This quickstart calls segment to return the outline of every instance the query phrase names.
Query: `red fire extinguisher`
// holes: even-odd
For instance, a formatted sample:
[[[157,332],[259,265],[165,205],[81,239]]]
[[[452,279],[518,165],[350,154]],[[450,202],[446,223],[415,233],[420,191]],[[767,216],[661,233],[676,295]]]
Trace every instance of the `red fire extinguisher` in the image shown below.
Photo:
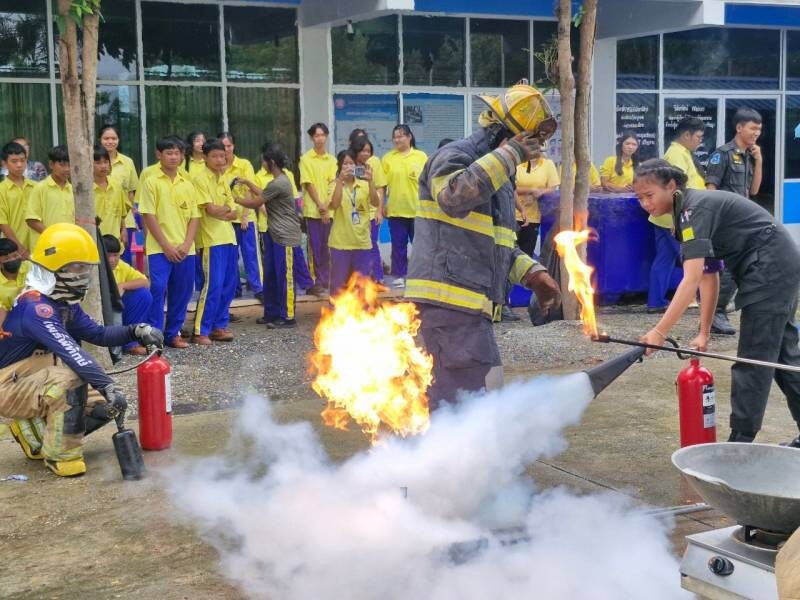
[[[679,404],[680,438],[681,447],[698,444],[716,442],[716,413],[714,379],[709,370],[701,366],[698,358],[692,358],[689,365],[678,374],[676,384]]]
[[[139,437],[142,448],[148,450],[162,450],[170,447],[172,442],[172,408],[171,385],[171,368],[169,363],[159,352],[141,364],[137,370],[139,417]]]

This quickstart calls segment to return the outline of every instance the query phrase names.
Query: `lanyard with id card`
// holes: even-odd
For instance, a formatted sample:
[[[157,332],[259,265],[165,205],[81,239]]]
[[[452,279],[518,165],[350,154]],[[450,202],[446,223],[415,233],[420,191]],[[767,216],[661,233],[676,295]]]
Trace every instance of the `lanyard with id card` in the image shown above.
[[[357,187],[354,185],[352,190],[351,197],[352,206],[351,217],[352,224],[356,226],[360,225],[361,221],[359,213],[358,214],[356,203]]]

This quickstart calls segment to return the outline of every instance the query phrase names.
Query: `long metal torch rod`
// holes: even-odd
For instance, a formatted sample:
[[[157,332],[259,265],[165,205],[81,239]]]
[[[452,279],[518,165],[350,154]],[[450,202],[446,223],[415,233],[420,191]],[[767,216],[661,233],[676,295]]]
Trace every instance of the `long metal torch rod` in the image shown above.
[[[740,363],[763,367],[795,372],[800,372],[800,366],[789,365],[716,353],[704,352],[688,348],[680,347],[672,340],[667,340],[675,343],[675,347],[649,344],[636,341],[613,338],[605,334],[600,334],[592,339],[594,341],[604,343],[614,343],[656,350],[672,352],[684,358],[687,356],[694,356]]]

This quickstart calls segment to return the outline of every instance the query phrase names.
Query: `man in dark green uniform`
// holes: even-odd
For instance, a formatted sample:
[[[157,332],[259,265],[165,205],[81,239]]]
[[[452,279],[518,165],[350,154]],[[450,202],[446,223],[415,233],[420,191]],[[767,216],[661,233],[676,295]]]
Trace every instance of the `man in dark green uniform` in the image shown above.
[[[745,198],[751,198],[757,194],[761,186],[763,164],[761,150],[756,143],[761,134],[762,126],[762,117],[757,111],[747,108],[741,108],[736,111],[733,120],[736,131],[735,138],[717,149],[710,157],[706,177],[706,185],[708,190],[721,190],[735,193]],[[728,269],[720,273],[720,290],[718,303],[711,329],[712,333],[731,335],[735,334],[735,330],[730,323],[726,314],[726,308],[736,292],[736,286]]]
[[[686,174],[661,159],[644,161],[636,170],[634,189],[643,208],[653,216],[672,214],[683,258],[684,276],[667,310],[657,325],[641,338],[647,343],[660,345],[694,298],[702,277],[705,258],[723,259],[739,289],[735,305],[742,310],[738,356],[800,366],[800,351],[795,316],[800,275],[800,252],[788,231],[755,202],[748,202],[732,192],[686,189]],[[752,442],[760,429],[773,377],[786,396],[791,413],[800,428],[800,374],[737,363],[732,368],[730,435],[729,441]],[[701,318],[699,334],[690,344],[702,350],[706,349],[719,286],[701,286]],[[789,445],[800,447],[800,436]]]

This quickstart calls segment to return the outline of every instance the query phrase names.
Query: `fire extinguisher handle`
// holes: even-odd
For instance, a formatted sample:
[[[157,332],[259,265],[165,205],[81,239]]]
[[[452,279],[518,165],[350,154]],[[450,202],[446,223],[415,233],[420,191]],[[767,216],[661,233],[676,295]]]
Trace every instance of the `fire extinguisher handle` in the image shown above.
[[[680,347],[677,341],[674,338],[668,337],[664,340],[671,345],[676,349]],[[692,357],[689,355],[685,355],[679,351],[675,353],[679,356],[677,357],[683,360],[686,360]]]

